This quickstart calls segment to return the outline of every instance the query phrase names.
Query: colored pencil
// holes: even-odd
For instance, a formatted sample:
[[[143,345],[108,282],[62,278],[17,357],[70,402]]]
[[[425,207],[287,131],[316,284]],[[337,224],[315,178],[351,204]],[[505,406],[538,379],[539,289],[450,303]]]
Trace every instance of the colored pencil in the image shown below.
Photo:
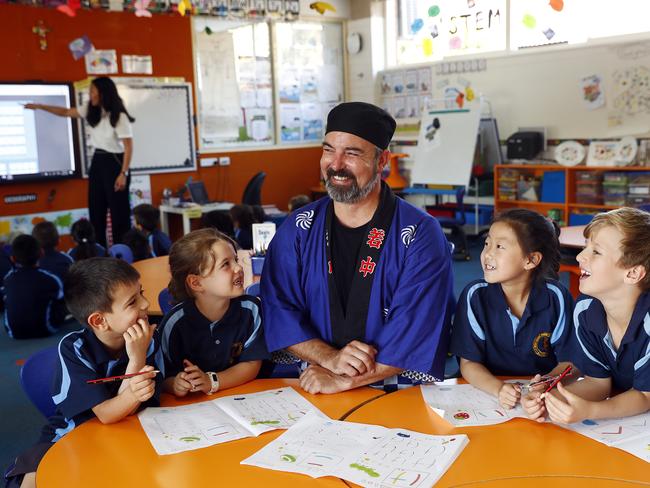
[[[87,380],[87,384],[98,384],[116,381],[126,379],[132,378],[133,377],[150,373],[157,373],[161,372],[158,370],[154,370],[152,371],[147,371],[139,372],[128,374],[108,377],[90,380]]]

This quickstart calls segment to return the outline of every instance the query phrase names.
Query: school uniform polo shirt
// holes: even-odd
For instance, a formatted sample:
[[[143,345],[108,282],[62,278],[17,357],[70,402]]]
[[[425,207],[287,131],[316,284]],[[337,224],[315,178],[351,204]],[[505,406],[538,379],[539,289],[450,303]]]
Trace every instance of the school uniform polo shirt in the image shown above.
[[[57,276],[62,281],[64,280],[69,268],[74,261],[72,257],[67,254],[52,249],[44,252],[43,256],[39,260],[39,267]]]
[[[5,310],[5,327],[10,337],[17,339],[35,338],[48,336],[56,331],[55,326],[62,324],[65,313],[63,298],[63,285],[60,279],[55,275],[37,267],[27,267],[17,266],[4,277],[3,288]]]
[[[248,361],[263,360],[269,357],[264,340],[259,298],[245,295],[230,300],[230,306],[220,321],[211,322],[196,307],[194,300],[187,300],[178,304],[164,317],[160,327],[162,331],[162,348],[165,360],[167,378],[174,376],[184,369],[183,360],[187,359],[205,372],[210,371],[217,372],[222,371],[237,363]]]
[[[153,257],[164,256],[168,255],[172,244],[170,239],[165,233],[157,229],[148,235],[148,240],[151,251]]]
[[[96,257],[106,257],[107,253],[105,248],[99,244],[95,243],[94,246],[95,247]],[[74,259],[72,260],[76,260],[76,254],[79,246],[75,246],[75,247],[68,250],[68,255]]]
[[[524,311],[520,319],[511,313],[500,283],[490,284],[483,280],[478,280],[469,284],[463,291],[458,303],[452,330],[451,352],[460,357],[483,364],[494,375],[530,376],[538,373],[545,374],[554,368],[559,361],[568,361],[567,346],[571,332],[571,315],[573,300],[567,289],[560,283],[553,280],[539,281],[533,285]]]
[[[89,380],[125,374],[129,359],[124,348],[118,358],[114,358],[102,343],[88,327],[71,333],[63,337],[58,346],[58,361],[55,367],[54,377],[52,385],[52,398],[56,406],[56,411],[42,431],[41,442],[55,442],[79,425],[95,416],[92,409],[99,404],[116,396],[121,385],[121,381],[97,384],[87,384]],[[156,333],[148,348],[146,363],[161,371],[155,378],[156,389],[153,397],[142,406],[158,406],[160,389],[164,375],[164,366],[160,350],[158,337]]]
[[[650,292],[646,292],[639,297],[626,331],[617,350],[614,346],[607,322],[605,309],[600,301],[587,295],[579,296],[573,313],[574,333],[572,344],[572,360],[584,375],[599,378],[611,378],[615,390],[626,391],[632,388],[646,392],[650,391]]]

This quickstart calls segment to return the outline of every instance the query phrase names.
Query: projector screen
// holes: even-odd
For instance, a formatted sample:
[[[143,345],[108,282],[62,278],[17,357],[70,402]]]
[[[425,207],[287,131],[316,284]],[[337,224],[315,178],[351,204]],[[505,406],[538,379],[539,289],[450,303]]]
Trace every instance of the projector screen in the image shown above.
[[[0,83],[0,182],[21,181],[78,176],[77,137],[76,123],[72,118],[55,116],[42,110],[29,110],[24,108],[25,103],[36,103],[71,108],[72,88],[70,84],[18,84]]]

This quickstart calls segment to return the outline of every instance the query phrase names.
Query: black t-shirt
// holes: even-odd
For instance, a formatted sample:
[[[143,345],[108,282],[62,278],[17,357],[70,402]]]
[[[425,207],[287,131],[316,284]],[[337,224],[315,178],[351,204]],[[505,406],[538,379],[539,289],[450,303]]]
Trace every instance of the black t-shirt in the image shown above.
[[[343,225],[334,215],[332,226],[332,231],[331,252],[332,258],[333,274],[343,311],[346,311],[350,291],[354,277],[359,252],[365,233],[367,225],[365,224],[356,228],[350,228]]]

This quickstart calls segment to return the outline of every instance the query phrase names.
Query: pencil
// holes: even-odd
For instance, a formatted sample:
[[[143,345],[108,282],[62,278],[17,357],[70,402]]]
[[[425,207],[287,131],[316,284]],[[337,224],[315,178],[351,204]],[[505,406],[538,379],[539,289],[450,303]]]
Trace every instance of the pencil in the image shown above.
[[[120,380],[127,379],[137,376],[150,373],[160,373],[160,370],[155,370],[151,371],[147,371],[139,372],[128,374],[108,377],[90,380],[87,380],[87,384],[98,384],[116,381]]]
[[[570,373],[572,369],[572,365],[568,365],[565,369],[548,387],[544,392],[544,393],[548,393],[550,391],[566,376]]]

